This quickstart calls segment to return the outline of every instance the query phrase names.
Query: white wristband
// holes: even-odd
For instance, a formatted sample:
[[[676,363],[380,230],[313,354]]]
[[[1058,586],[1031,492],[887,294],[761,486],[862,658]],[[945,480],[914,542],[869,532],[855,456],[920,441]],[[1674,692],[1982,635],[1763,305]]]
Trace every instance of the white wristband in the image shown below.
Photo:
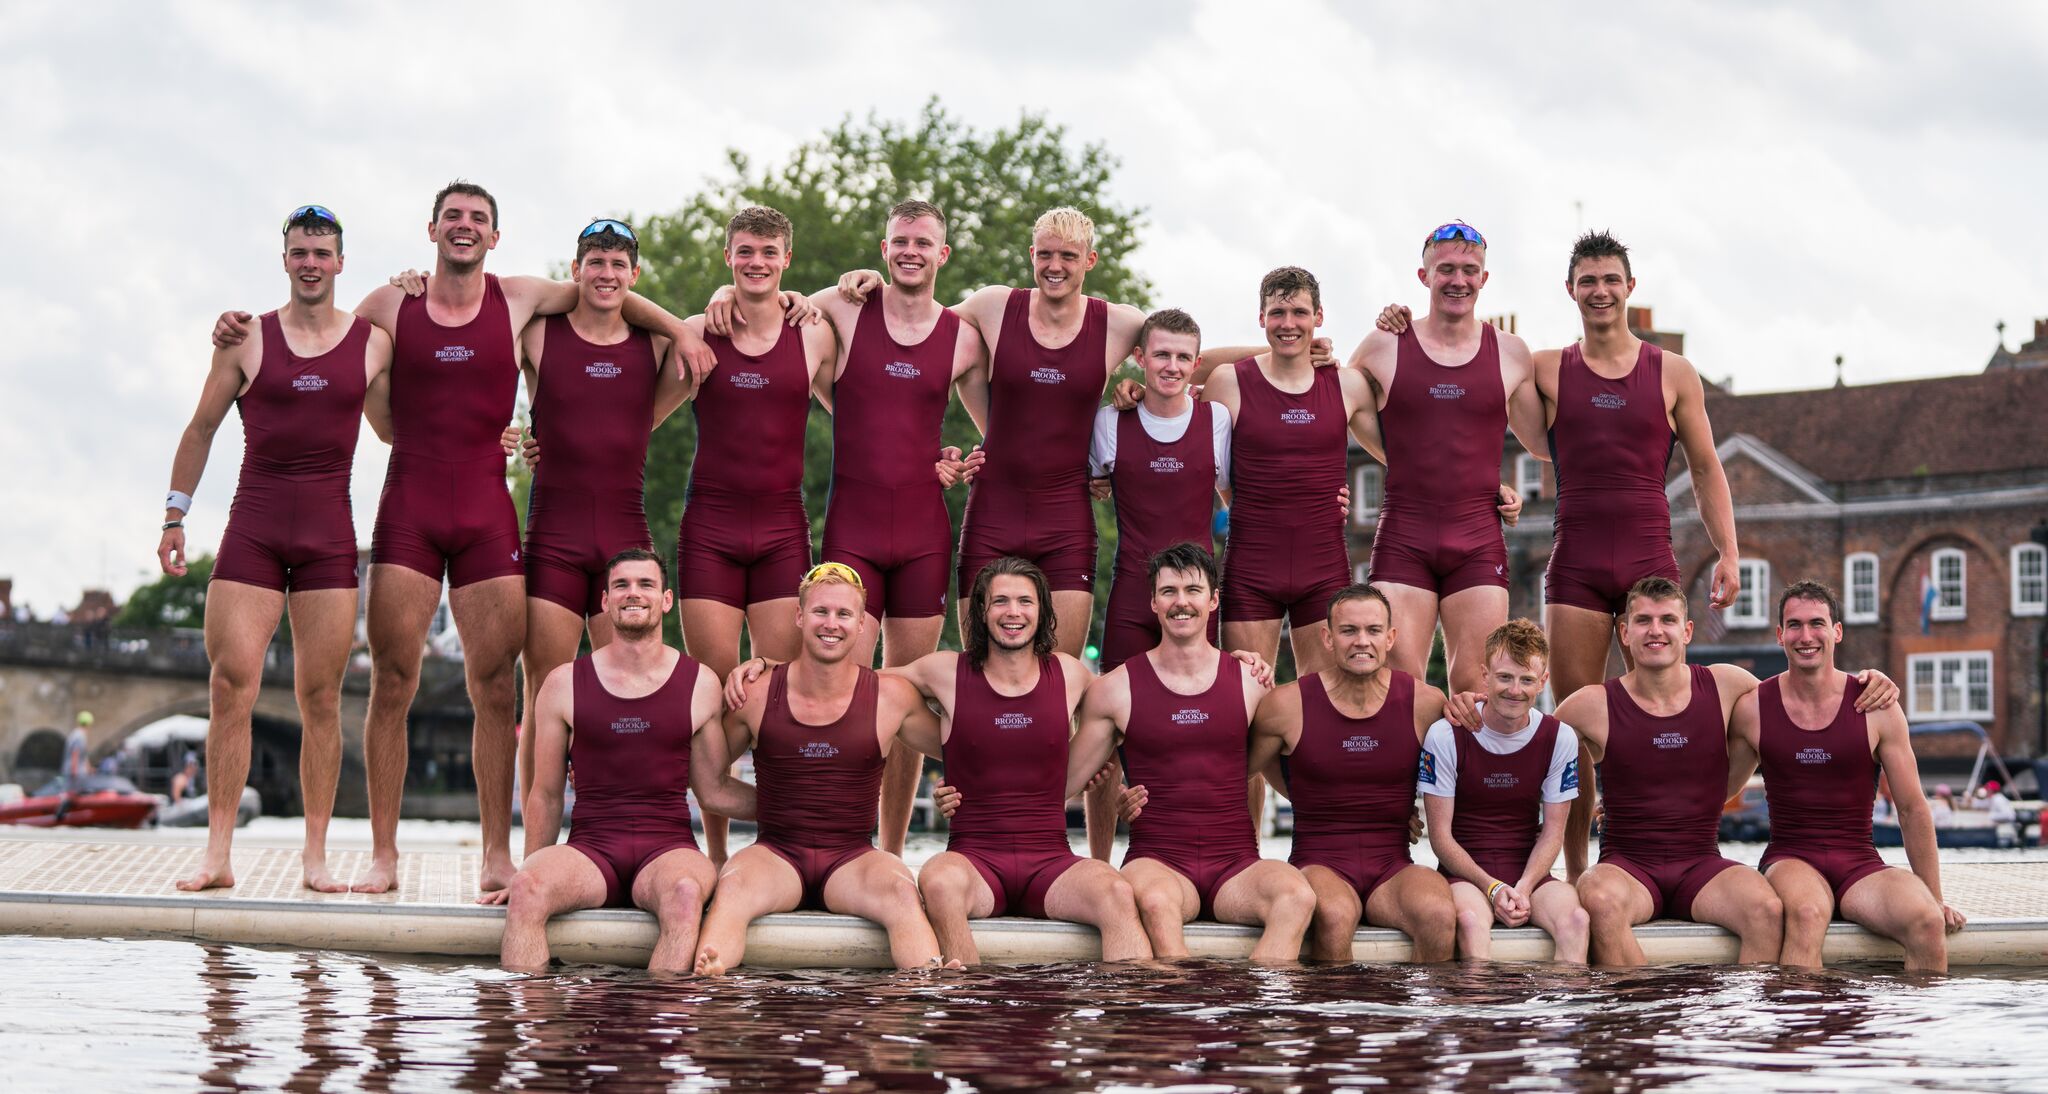
[[[192,495],[175,490],[170,490],[167,494],[165,505],[166,510],[176,510],[182,513],[189,512],[193,504]]]

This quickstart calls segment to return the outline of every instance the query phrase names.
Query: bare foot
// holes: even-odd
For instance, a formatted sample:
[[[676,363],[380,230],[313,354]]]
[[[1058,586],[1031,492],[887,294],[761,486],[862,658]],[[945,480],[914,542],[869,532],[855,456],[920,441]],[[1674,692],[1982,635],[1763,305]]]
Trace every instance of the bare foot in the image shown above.
[[[216,888],[232,888],[235,884],[230,862],[224,857],[217,862],[210,859],[203,863],[200,869],[187,877],[176,881],[175,886],[179,891],[196,892]]]
[[[479,905],[492,906],[507,904],[509,898],[509,888],[504,888],[483,893],[475,899],[474,903]]]
[[[726,968],[713,947],[707,945],[700,949],[695,959],[694,972],[698,977],[717,977],[725,974]]]
[[[510,859],[509,852],[499,853],[486,852],[479,877],[479,889],[485,893],[501,892],[507,890],[517,872]]]
[[[312,891],[324,893],[338,893],[348,891],[348,886],[332,877],[328,870],[324,853],[316,854],[309,851],[302,853],[302,883],[304,888]]]
[[[359,893],[380,894],[392,890],[397,884],[397,861],[395,855],[391,860],[374,859],[369,869],[350,886],[350,891]]]

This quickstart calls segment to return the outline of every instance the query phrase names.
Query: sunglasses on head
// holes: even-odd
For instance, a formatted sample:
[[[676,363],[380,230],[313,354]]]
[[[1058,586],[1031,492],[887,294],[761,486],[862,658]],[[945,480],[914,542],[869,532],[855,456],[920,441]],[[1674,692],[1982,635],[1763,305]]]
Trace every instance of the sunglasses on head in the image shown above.
[[[807,585],[822,577],[832,577],[845,582],[864,592],[864,585],[857,571],[842,563],[836,562],[824,562],[815,566],[805,574],[802,584]]]
[[[579,235],[580,239],[600,234],[608,230],[631,242],[637,243],[637,238],[632,228],[623,222],[615,219],[599,219],[591,222]]]
[[[1457,240],[1480,246],[1486,245],[1483,235],[1477,230],[1461,221],[1454,221],[1436,228],[1430,238],[1430,242],[1441,242]]]
[[[295,222],[309,216],[332,223],[337,231],[341,230],[341,223],[336,215],[330,210],[318,204],[307,204],[298,207],[288,214],[283,229],[288,232]]]

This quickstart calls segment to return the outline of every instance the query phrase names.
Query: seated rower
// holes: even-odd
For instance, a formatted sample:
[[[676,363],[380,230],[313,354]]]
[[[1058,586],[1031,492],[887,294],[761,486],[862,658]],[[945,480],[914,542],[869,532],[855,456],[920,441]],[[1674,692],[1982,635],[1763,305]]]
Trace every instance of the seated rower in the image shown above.
[[[655,554],[636,547],[620,552],[608,562],[601,604],[617,640],[549,673],[538,694],[530,731],[536,736],[534,781],[525,806],[525,858],[508,889],[484,894],[479,903],[508,903],[500,960],[507,968],[540,969],[549,963],[546,923],[554,915],[585,908],[638,906],[656,914],[660,932],[648,966],[657,972],[691,969],[704,902],[714,887],[715,873],[695,842],[685,793],[693,788],[706,806],[737,817],[754,815],[754,789],[728,776],[717,721],[721,706],[716,677],[662,641],[662,619],[673,604],[665,570]],[[574,764],[579,794],[569,841],[558,846],[566,768]]]
[[[1495,629],[1485,640],[1484,696],[1476,732],[1441,719],[1428,729],[1419,777],[1430,839],[1457,910],[1457,949],[1462,957],[1489,959],[1492,924],[1517,928],[1531,922],[1553,937],[1555,961],[1585,964],[1588,950],[1588,920],[1572,885],[1557,882],[1551,871],[1563,846],[1566,820],[1578,791],[1578,738],[1572,729],[1534,707],[1548,680],[1548,644],[1540,627],[1519,618]]]
[[[937,752],[938,721],[914,686],[897,676],[881,676],[852,657],[865,625],[865,590],[856,571],[830,561],[811,568],[797,590],[801,647],[795,661],[773,668],[766,687],[753,689],[744,704],[726,714],[717,770],[725,770],[727,758],[752,747],[758,794],[758,840],[727,860],[706,918],[695,967],[701,975],[720,975],[743,960],[748,926],[761,915],[800,909],[823,910],[863,917],[884,926],[895,966],[906,969],[938,962],[939,949],[910,870],[901,859],[874,847],[875,808],[883,767],[892,748],[925,746]]]
[[[1906,971],[1947,971],[1946,935],[1964,927],[1966,917],[1943,902],[1933,817],[1921,788],[1904,712],[1892,705],[1865,713],[1856,708],[1864,688],[1857,678],[1834,667],[1841,632],[1839,603],[1833,591],[1820,582],[1802,581],[1790,585],[1779,597],[1777,637],[1787,656],[1788,668],[1736,702],[1731,722],[1730,794],[1745,783],[1760,758],[1771,807],[1771,838],[1760,867],[1784,906],[1783,964],[1819,968],[1827,925],[1837,914],[1903,946]],[[1873,846],[1870,829],[1876,779],[1880,771],[1895,787],[1898,821],[1912,872],[1885,865]]]

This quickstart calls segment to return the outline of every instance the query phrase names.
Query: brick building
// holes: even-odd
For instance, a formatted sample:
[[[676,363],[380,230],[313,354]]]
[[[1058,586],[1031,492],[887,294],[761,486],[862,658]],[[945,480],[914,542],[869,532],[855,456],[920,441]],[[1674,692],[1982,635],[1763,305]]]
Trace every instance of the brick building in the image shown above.
[[[1816,577],[1839,589],[1845,602],[1841,665],[1879,667],[1899,683],[1915,722],[1960,718],[1982,723],[2005,754],[2048,755],[2040,670],[2048,604],[2048,533],[2048,368],[2028,367],[2034,349],[2048,349],[2047,329],[2017,355],[2002,350],[1982,374],[1849,387],[1737,396],[1708,388],[1708,408],[1735,505],[1745,591],[1724,613],[1708,609],[1706,591],[1715,555],[1697,515],[1683,455],[1674,454],[1670,486],[1675,551],[1694,606],[1694,659],[1743,662],[1762,675],[1784,668],[1771,626],[1776,595],[1791,581]],[[1513,614],[1541,618],[1543,570],[1550,554],[1554,482],[1547,465],[1528,456],[1509,435],[1504,446],[1503,481],[1519,485],[1528,500],[1520,525],[1508,534]],[[1352,549],[1358,575],[1365,576],[1380,488],[1380,468],[1354,451]]]

